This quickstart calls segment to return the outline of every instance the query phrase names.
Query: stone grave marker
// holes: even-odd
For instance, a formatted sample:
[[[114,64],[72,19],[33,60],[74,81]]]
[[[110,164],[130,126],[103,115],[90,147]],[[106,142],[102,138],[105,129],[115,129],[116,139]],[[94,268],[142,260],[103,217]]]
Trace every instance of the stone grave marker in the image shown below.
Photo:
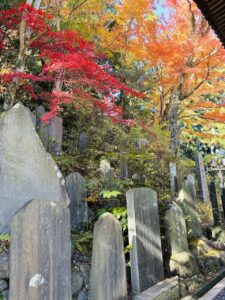
[[[116,220],[114,216],[108,213],[104,213],[96,223],[94,229],[94,235],[92,255],[92,260],[90,284],[90,300],[127,300],[127,289],[126,276],[125,259],[123,245],[122,231],[120,223]]]
[[[61,153],[62,152],[62,148],[63,130],[63,122],[62,118],[55,116],[54,117],[50,119],[48,127],[48,149],[49,153],[57,155]]]
[[[183,184],[183,188],[181,190],[178,195],[178,201],[180,201],[180,204],[184,214],[186,220],[186,224],[189,238],[198,238],[202,236],[202,230],[200,218],[198,211],[197,204],[196,194],[195,183],[195,179],[193,175],[188,175],[185,179]]]
[[[40,105],[34,110],[34,114],[36,117],[36,128],[43,145],[44,146],[47,151],[48,149],[48,124],[44,123],[41,119],[46,113],[44,106]]]
[[[156,284],[164,278],[161,243],[160,232],[157,197],[156,192],[148,188],[137,188],[130,190],[126,193],[128,216],[128,222],[129,242],[132,246],[130,253],[131,265],[131,274],[132,290],[134,294],[138,294]]]
[[[69,211],[64,202],[57,202],[41,200],[32,200],[20,209],[13,218],[11,225],[10,274],[10,300],[23,300],[27,299],[32,300],[71,300],[71,252],[70,229]]]
[[[103,182],[104,188],[111,190],[115,189],[116,185],[115,182],[117,178],[116,174],[115,174],[114,170],[111,166],[110,162],[106,159],[104,159],[100,161],[100,166],[99,171],[100,169],[100,175]]]
[[[178,275],[181,277],[191,277],[199,273],[199,269],[196,261],[194,257],[189,250],[187,235],[186,223],[182,209],[174,202],[170,206],[170,207],[165,213],[165,224],[166,238],[166,242],[168,249],[169,254],[170,252],[170,258],[168,262],[169,269],[172,274]]]
[[[196,165],[198,177],[198,182],[199,186],[200,194],[201,199],[205,202],[210,202],[210,196],[208,187],[207,178],[204,165],[203,159],[201,154],[199,152],[196,156]]]
[[[210,192],[210,197],[212,209],[213,212],[214,226],[218,226],[221,225],[220,215],[218,203],[217,198],[216,187],[214,182],[210,182],[209,188]]]
[[[69,205],[69,199],[66,192],[65,185],[65,181],[62,175],[51,156],[46,152],[40,139],[35,130],[28,111],[20,102],[8,111],[0,115],[0,167],[1,173],[0,188],[1,192],[0,197],[0,232],[8,232],[11,219],[15,212],[31,199],[46,199],[52,201],[64,201]]]
[[[170,177],[171,193],[173,198],[177,195],[178,191],[177,173],[176,165],[175,163],[170,163],[169,166],[170,173]]]
[[[106,159],[104,159],[100,161],[100,168],[99,168],[101,177],[104,181],[106,179],[108,174],[111,169],[111,165],[109,161]]]
[[[70,204],[69,209],[70,207],[71,227],[73,229],[82,229],[83,225],[88,222],[88,208],[86,200],[87,196],[86,182],[83,176],[82,176],[78,173],[72,173],[65,178],[66,184],[66,188],[68,195],[70,199]]]
[[[85,151],[89,146],[90,142],[90,138],[88,134],[89,133],[83,132],[82,132],[79,137],[79,150],[81,154],[85,152]]]
[[[189,249],[187,239],[187,234],[186,225],[182,209],[174,202],[173,202],[170,207],[165,213],[165,225],[167,241],[169,245],[169,249],[171,254],[177,253],[185,251],[189,251]]]
[[[129,177],[128,166],[128,161],[123,152],[122,154],[121,152],[120,157],[120,179],[125,179]]]

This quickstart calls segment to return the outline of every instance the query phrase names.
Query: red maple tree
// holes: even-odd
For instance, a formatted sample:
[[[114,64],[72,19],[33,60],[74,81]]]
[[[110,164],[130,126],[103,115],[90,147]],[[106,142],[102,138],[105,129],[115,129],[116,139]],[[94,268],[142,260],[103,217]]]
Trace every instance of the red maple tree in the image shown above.
[[[50,112],[45,117],[46,120],[56,114],[61,110],[61,105],[67,103],[74,103],[75,108],[84,105],[88,108],[97,108],[103,111],[114,120],[119,120],[121,115],[121,109],[116,103],[116,95],[122,90],[126,95],[134,97],[142,97],[142,94],[128,87],[112,75],[112,71],[104,56],[97,52],[93,44],[85,41],[74,31],[63,31],[55,32],[52,23],[53,17],[42,11],[23,3],[9,9],[0,11],[0,34],[1,40],[0,49],[3,55],[6,50],[15,57],[15,63],[1,76],[3,92],[8,103],[12,106],[18,98],[18,94],[24,92],[28,93],[30,98],[35,99],[39,98],[49,103]],[[35,63],[41,65],[38,72],[32,72],[27,63],[31,54],[35,59]],[[50,90],[44,90],[40,93],[37,93],[36,85],[39,83],[47,83],[51,86]],[[18,46],[16,54],[15,49],[16,42]],[[58,82],[60,86],[55,86]]]

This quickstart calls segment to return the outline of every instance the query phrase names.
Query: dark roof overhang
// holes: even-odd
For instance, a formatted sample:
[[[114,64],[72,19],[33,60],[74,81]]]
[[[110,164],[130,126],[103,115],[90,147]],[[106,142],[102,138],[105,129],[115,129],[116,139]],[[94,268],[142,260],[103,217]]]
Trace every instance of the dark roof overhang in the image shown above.
[[[194,1],[198,6],[201,11],[219,38],[224,46],[225,46],[225,0],[194,0]]]

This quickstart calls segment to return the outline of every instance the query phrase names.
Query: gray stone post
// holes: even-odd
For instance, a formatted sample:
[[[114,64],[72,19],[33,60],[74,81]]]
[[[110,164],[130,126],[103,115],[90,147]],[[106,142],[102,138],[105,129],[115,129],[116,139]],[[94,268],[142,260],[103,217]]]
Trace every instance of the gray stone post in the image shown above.
[[[221,222],[219,208],[217,198],[216,187],[214,182],[210,182],[209,188],[210,192],[210,198],[212,207],[214,223],[214,226],[218,226],[221,225]]]
[[[195,184],[195,179],[193,175],[188,175],[185,179],[183,185],[183,187],[179,193],[178,198],[186,220],[186,224],[189,238],[198,238],[202,236],[202,230],[200,216],[198,212],[197,203]]]
[[[62,150],[63,131],[63,122],[62,118],[55,116],[54,117],[50,119],[48,129],[48,149],[51,154],[55,154],[56,155],[61,154]]]
[[[66,188],[68,195],[70,199],[70,206],[71,226],[72,229],[80,229],[82,228],[84,224],[88,222],[88,208],[86,200],[87,195],[86,180],[78,173],[72,173],[65,178],[66,184]]]
[[[130,253],[131,265],[131,270],[132,290],[134,294],[138,294],[156,284],[164,278],[161,243],[159,219],[157,197],[156,192],[148,188],[137,188],[128,191],[126,194],[127,201],[128,219],[129,242],[132,246]]]
[[[13,218],[11,226],[10,272],[10,300],[23,300],[27,299],[32,300],[71,300],[71,253],[70,230],[69,210],[63,202],[53,202],[41,200],[32,200],[19,210]]]
[[[200,193],[200,198],[205,202],[210,202],[210,198],[208,186],[206,173],[205,171],[204,162],[201,154],[199,152],[196,156],[196,166],[198,177],[198,181]]]
[[[104,213],[96,223],[94,229],[94,235],[92,255],[91,277],[90,282],[90,300],[127,300],[127,287],[126,278],[125,259],[123,245],[122,231],[120,223],[116,220],[114,216],[108,213]]]

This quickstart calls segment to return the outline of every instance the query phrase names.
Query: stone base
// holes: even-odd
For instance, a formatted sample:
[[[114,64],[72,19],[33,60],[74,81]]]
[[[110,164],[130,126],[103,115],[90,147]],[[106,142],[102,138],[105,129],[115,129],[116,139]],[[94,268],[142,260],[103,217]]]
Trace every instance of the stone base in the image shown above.
[[[167,279],[146,290],[140,294],[136,296],[133,297],[133,300],[170,300],[168,299],[175,300],[179,300],[180,298],[179,286],[178,281],[178,277],[173,277],[175,278]]]
[[[205,282],[204,276],[201,274],[199,274],[192,277],[193,278],[180,279],[179,283],[180,289],[180,293],[181,297],[182,297],[195,293]]]
[[[202,237],[203,238],[193,240],[189,243],[192,252],[195,256],[198,262],[199,267],[202,273],[202,274],[207,275],[209,271],[210,272],[215,272],[220,269],[225,265],[225,251],[220,250],[221,246],[220,243],[215,242],[215,246],[212,241],[207,240],[206,238]]]
[[[188,251],[184,251],[184,252],[173,254],[170,259],[169,266],[171,274],[173,274],[177,275],[182,278],[189,278],[199,273],[199,268],[196,261],[194,256],[189,252]]]

